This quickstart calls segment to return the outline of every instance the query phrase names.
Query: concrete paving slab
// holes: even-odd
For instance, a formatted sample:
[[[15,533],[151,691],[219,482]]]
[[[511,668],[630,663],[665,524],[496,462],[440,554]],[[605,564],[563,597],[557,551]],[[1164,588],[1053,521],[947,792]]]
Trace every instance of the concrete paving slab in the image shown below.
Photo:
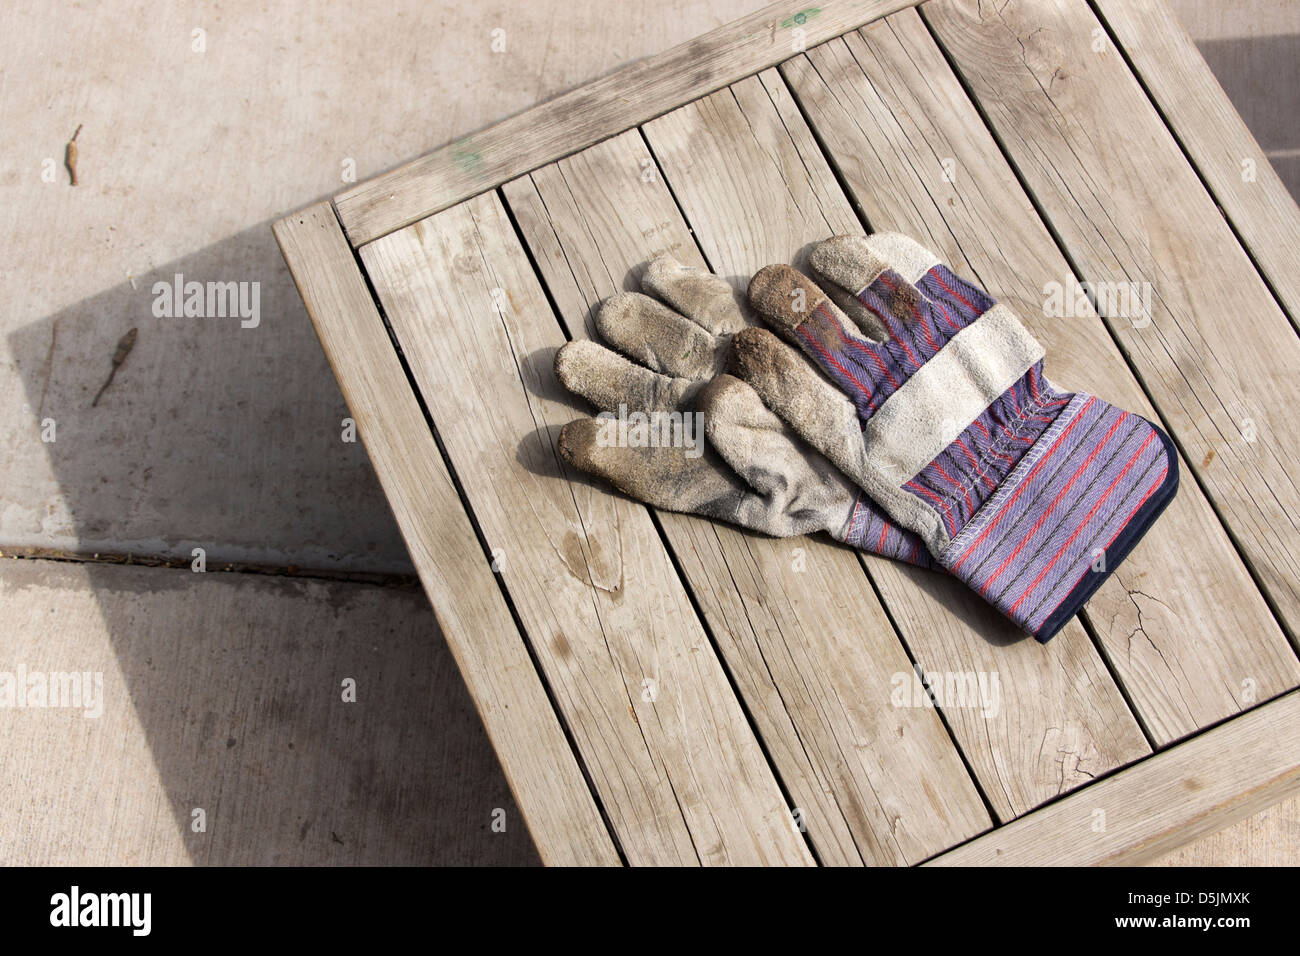
[[[526,864],[539,862],[477,715],[421,591],[255,575],[18,559],[0,561],[0,827],[0,864]],[[355,703],[344,700],[347,679],[355,681]]]

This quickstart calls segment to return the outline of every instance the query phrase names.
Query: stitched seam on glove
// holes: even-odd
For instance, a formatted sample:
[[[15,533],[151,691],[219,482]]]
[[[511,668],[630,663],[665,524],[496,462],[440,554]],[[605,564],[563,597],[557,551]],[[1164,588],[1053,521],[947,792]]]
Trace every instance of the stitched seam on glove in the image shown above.
[[[957,495],[972,492],[988,473],[998,455],[1012,451],[1011,441],[1028,437],[1020,431],[1027,426],[1031,428],[1030,419],[1044,411],[1051,400],[1051,395],[1030,400],[1033,404],[1024,407],[1018,417],[1001,428],[997,439],[984,451],[979,454],[977,468],[950,493],[944,496],[945,503],[955,503]]]
[[[1001,506],[1017,489],[1023,482],[1024,477],[1043,456],[1060,435],[1078,415],[1080,410],[1092,396],[1079,391],[1033,445],[1018,462],[993,495],[987,499],[957,535],[953,536],[942,554],[938,555],[945,565],[954,572],[962,565],[960,560],[953,567],[952,558],[961,558],[973,539],[981,533],[990,516],[996,514]]]

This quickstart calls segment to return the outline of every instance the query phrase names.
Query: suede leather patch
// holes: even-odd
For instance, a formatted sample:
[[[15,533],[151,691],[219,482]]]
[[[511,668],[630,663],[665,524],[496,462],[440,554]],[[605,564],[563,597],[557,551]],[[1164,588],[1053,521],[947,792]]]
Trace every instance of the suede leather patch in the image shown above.
[[[1044,356],[1044,350],[1004,305],[995,305],[957,334],[884,402],[866,424],[863,435],[869,467],[895,487],[901,487],[948,447],[990,403],[998,398]]]

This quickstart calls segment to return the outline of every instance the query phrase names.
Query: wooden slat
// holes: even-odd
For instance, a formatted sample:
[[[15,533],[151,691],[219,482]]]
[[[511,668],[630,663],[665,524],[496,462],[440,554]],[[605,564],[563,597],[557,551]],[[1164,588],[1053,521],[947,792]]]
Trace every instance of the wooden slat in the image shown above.
[[[794,52],[912,4],[918,0],[825,0],[805,7],[805,0],[784,0],[665,52],[630,64],[606,76],[349,189],[336,197],[337,210],[352,243],[358,246],[550,162],[637,125],[669,109],[788,58]]]
[[[274,231],[405,539],[416,568],[543,861],[555,864],[618,865],[618,855],[468,520],[350,248],[329,204],[321,203],[274,223]]]
[[[962,274],[975,277],[1016,311],[1047,350],[1047,373],[1063,387],[1081,389],[1152,418],[1154,413],[1116,346],[1093,313],[1065,320],[1044,315],[1043,297],[1046,284],[1072,282],[1071,270],[916,12],[910,9],[786,63],[782,70],[820,134],[849,191],[874,229],[900,231],[920,238]],[[1205,497],[1190,478],[1145,539],[1086,606],[1085,616],[1150,736],[1161,746],[1300,683],[1300,666]]]
[[[924,12],[1081,277],[1093,283],[1151,283],[1151,320],[1112,318],[1107,321],[1184,454],[1294,640],[1300,629],[1300,491],[1293,464],[1300,452],[1300,376],[1300,340],[1114,46],[1094,53],[1094,34],[1102,28],[1083,0],[993,6],[936,0]]]
[[[929,865],[1079,866],[1084,865],[1140,865],[1215,831],[1300,791],[1300,693],[1293,692],[1147,759],[1108,778],[932,860]]]
[[[933,710],[893,707],[888,693],[897,674],[911,674],[911,665],[851,551],[819,538],[776,540],[682,514],[660,513],[659,521],[773,761],[802,818],[818,858],[825,864],[913,864],[989,827],[991,821],[947,733]],[[504,195],[572,338],[600,338],[591,321],[600,299],[624,289],[638,290],[639,265],[664,252],[700,268],[704,262],[638,131],[632,130],[505,185]],[[576,399],[574,416],[589,410]]]
[[[1095,4],[1181,144],[1292,320],[1300,328],[1300,274],[1294,266],[1300,255],[1300,209],[1165,0],[1094,0]]]
[[[495,555],[508,592],[626,856],[633,864],[810,864],[814,861],[645,507],[583,480],[569,480],[554,445],[559,427],[574,416],[551,366],[564,337],[497,196],[490,192],[363,247],[361,254],[477,522]]]
[[[1108,770],[1147,754],[1150,749],[1085,631],[1076,620],[1045,648],[1025,637],[951,578],[874,559],[867,566],[922,671],[996,674],[1002,691],[998,712],[987,719],[973,708],[948,708],[945,713],[961,748],[999,819],[1009,819]],[[777,261],[801,264],[811,244],[833,233],[862,231],[859,223],[777,72],[767,71],[648,123],[643,130],[713,270],[743,283],[762,266]]]

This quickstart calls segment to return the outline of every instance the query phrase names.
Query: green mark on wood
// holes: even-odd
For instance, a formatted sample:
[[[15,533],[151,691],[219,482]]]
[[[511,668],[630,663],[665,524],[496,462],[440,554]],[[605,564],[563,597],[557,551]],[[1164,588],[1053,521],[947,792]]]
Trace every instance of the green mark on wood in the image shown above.
[[[781,23],[782,28],[789,28],[798,25],[802,25],[814,18],[821,12],[820,8],[813,7],[798,12]]]
[[[473,147],[472,137],[465,137],[456,142],[456,147],[453,153],[453,160],[462,171],[469,173],[476,172],[481,164],[481,156]]]

